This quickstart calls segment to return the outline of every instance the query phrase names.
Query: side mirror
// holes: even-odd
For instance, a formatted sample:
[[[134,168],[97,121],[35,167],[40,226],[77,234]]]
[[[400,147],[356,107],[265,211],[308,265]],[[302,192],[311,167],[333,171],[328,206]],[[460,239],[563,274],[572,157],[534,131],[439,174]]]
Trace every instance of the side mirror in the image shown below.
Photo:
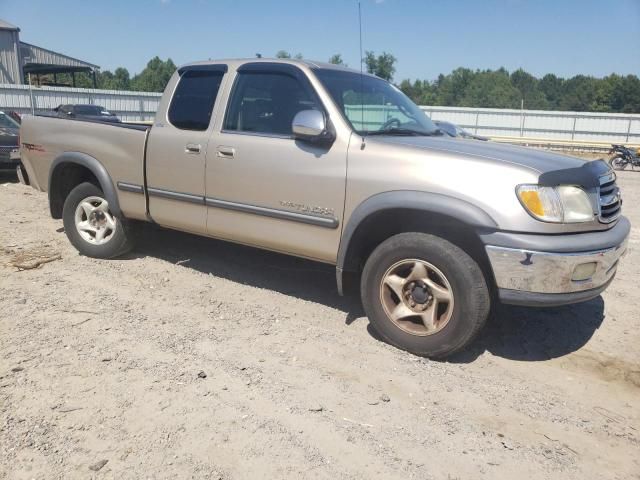
[[[317,110],[304,110],[297,113],[294,118],[292,124],[292,130],[294,138],[302,141],[306,141],[312,143],[332,143],[335,138],[335,134],[330,124],[328,126],[324,113]]]

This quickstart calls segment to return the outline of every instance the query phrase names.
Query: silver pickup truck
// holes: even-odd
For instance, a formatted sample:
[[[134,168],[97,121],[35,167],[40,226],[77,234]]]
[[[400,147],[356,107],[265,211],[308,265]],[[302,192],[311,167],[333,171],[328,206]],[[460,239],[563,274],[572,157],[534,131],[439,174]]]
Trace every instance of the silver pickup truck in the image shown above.
[[[51,216],[62,219],[69,240],[84,256],[112,258],[132,249],[132,221],[154,222],[161,226],[335,264],[339,292],[358,281],[364,308],[374,328],[387,342],[420,355],[442,358],[466,346],[481,329],[494,302],[531,306],[555,306],[588,300],[600,294],[612,282],[620,258],[625,251],[631,224],[621,214],[621,199],[615,175],[604,161],[589,161],[535,150],[444,136],[431,120],[393,85],[378,78],[336,66],[305,61],[254,59],[194,63],[179,68],[168,84],[152,127],[28,116],[22,121],[21,154],[26,176],[34,188],[48,192]]]

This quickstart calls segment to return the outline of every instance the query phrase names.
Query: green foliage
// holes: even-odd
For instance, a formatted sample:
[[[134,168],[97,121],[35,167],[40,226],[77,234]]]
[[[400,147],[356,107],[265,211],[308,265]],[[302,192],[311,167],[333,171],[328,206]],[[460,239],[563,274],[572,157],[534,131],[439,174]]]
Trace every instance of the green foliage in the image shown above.
[[[365,54],[364,62],[368,73],[373,74],[388,81],[392,80],[396,70],[395,68],[395,64],[397,60],[394,56],[384,51],[381,55],[376,56],[374,52],[368,50]]]
[[[153,92],[163,92],[166,85],[176,69],[176,66],[171,59],[163,61],[157,56],[148,62],[144,70],[132,78],[130,82],[131,90]]]
[[[293,56],[289,52],[284,50],[281,50],[276,53],[275,58],[284,59],[294,59],[301,60],[304,58],[302,54],[298,53]]]
[[[100,73],[98,84],[99,88],[111,90],[131,90],[131,82],[130,75],[127,69],[119,67],[113,73],[108,70]]]
[[[341,54],[335,54],[331,56],[328,62],[332,64],[346,66],[346,65],[343,60]]]
[[[640,79],[634,75],[621,76],[614,74],[600,79],[588,76],[578,75],[566,80],[549,73],[540,79],[519,68],[510,74],[506,69],[490,70],[472,70],[465,68],[459,68],[446,75],[441,74],[435,81],[419,80],[414,81],[404,80],[399,85],[402,91],[419,104],[432,105],[519,109],[522,101],[525,109],[640,113]]]

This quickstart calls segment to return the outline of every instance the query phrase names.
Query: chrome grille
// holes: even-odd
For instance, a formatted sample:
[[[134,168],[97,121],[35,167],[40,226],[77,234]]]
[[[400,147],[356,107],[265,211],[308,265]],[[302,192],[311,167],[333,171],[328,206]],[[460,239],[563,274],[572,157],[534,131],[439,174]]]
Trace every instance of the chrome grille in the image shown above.
[[[11,151],[15,150],[19,147],[15,146],[0,146],[0,159],[5,160],[9,160]]]
[[[615,173],[611,172],[600,177],[599,181],[600,185],[599,190],[599,218],[601,222],[608,223],[612,222],[617,219],[621,212],[621,208],[622,202],[619,188],[617,186]]]

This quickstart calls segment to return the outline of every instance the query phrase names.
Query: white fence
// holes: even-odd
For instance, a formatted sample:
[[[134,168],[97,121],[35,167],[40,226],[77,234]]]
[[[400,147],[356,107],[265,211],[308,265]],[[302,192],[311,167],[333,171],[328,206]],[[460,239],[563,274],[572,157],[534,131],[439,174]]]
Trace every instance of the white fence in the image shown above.
[[[145,92],[116,91],[59,87],[30,87],[26,85],[20,85],[0,84],[0,109],[17,111],[22,114],[35,112],[40,113],[54,108],[62,104],[94,104],[102,106],[125,121],[147,121],[152,120],[158,107],[161,94]]]
[[[494,109],[430,106],[423,106],[422,109],[434,120],[441,120],[451,122],[479,135],[492,136],[522,137],[581,142],[612,142],[640,144],[640,114],[634,114],[525,110]]]
[[[423,110],[434,120],[443,120],[455,123],[474,133],[495,137],[519,137],[578,142],[612,142],[640,144],[640,114],[624,114],[497,109],[432,106],[422,106]],[[0,84],[0,109],[14,110],[20,113],[42,112],[63,104],[85,103],[101,105],[125,121],[148,121],[153,119],[162,95],[157,93],[53,87],[32,87],[21,85]],[[364,125],[377,124],[396,112],[376,106],[365,106]],[[358,119],[358,114],[349,117]]]

